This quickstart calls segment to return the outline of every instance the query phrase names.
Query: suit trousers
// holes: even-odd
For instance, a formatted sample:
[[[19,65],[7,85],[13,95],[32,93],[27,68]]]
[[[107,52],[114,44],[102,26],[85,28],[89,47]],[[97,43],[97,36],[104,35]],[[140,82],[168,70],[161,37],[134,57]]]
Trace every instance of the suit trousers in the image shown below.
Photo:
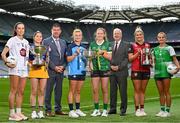
[[[54,99],[55,105],[54,109],[56,113],[56,111],[61,111],[61,103],[62,91],[62,87],[64,75],[61,73],[59,74],[58,74],[55,76],[49,77],[49,79],[47,81],[45,96],[45,108],[46,112],[48,112],[52,110],[51,102],[51,98],[53,89],[54,89]]]
[[[119,87],[119,89],[120,96],[121,102],[120,109],[121,113],[126,113],[127,107],[127,77],[120,76],[116,74],[114,74],[110,76],[110,110],[115,111],[116,111],[117,103],[117,93]]]

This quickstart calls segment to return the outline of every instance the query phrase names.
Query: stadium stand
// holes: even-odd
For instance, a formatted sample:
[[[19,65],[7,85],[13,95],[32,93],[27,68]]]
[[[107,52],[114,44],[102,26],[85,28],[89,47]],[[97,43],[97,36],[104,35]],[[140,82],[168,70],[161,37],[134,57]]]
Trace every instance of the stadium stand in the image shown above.
[[[72,23],[65,23],[61,22],[62,30],[63,30],[62,35],[63,38],[69,41],[71,40],[71,37],[73,29],[78,28],[82,29],[84,33],[84,41],[89,42],[93,40],[93,36],[95,31],[98,27],[102,27],[106,28],[108,35],[108,39],[112,41],[112,30],[117,27],[121,28],[123,32],[123,39],[127,41],[133,41],[133,33],[137,25],[143,26],[142,27],[145,33],[145,40],[148,41],[153,42],[151,41],[156,41],[156,34],[161,31],[167,32],[168,40],[174,41],[180,39],[180,21],[178,20],[174,22],[156,22],[139,24],[135,23],[133,24],[129,23],[125,24],[108,24],[100,23],[96,24],[76,23],[70,22]],[[54,22],[49,20],[44,21],[40,20],[36,20],[32,18],[22,17],[17,16],[9,14],[0,14],[1,15],[0,20],[0,35],[5,36],[11,36],[12,34],[13,25],[17,22],[20,21],[25,23],[26,27],[26,34],[25,34],[27,38],[32,38],[33,33],[38,30],[42,32],[43,32],[44,38],[50,35],[50,30],[51,26]]]
[[[71,38],[73,30],[76,28],[80,28],[83,32],[84,42],[88,43],[94,40],[94,34],[95,30],[99,27],[104,27],[107,31],[107,36],[110,42],[113,40],[112,35],[112,30],[117,27],[122,29],[123,35],[123,40],[129,42],[133,42],[134,38],[133,34],[135,29],[138,24],[143,28],[145,35],[145,41],[151,43],[152,47],[157,46],[156,36],[158,32],[163,31],[167,34],[168,39],[168,43],[174,47],[177,54],[179,61],[180,59],[180,14],[180,3],[158,7],[150,7],[137,9],[135,10],[130,8],[123,10],[113,10],[111,11],[101,10],[96,6],[88,6],[88,8],[85,6],[74,6],[71,2],[67,3],[60,3],[62,2],[57,3],[51,0],[8,0],[0,0],[0,7],[8,12],[0,12],[0,54],[6,42],[12,35],[13,27],[15,23],[20,21],[24,23],[26,27],[26,31],[25,35],[28,40],[32,43],[32,37],[34,32],[38,30],[42,32],[44,38],[45,38],[51,35],[51,27],[54,22],[59,22],[61,26],[62,30],[62,38],[66,40],[67,42],[71,42],[72,38]],[[149,23],[134,23],[135,20],[140,19],[144,19],[147,18],[151,18],[156,21]],[[114,19],[126,20],[130,23],[106,23],[106,21],[111,20],[116,20]],[[68,18],[76,20],[74,22],[60,21],[53,20],[60,17],[63,18]],[[168,17],[173,17],[171,16],[179,18],[177,20],[169,21],[163,22],[165,21],[159,21],[163,18]],[[93,19],[102,21],[102,23],[90,22],[79,22],[84,19]],[[31,16],[36,15],[44,15],[50,19],[38,19]],[[11,12],[21,12],[26,14],[25,16],[21,16],[13,14]],[[2,61],[1,63],[0,61],[1,69],[4,69]],[[22,8],[17,7],[22,5]]]

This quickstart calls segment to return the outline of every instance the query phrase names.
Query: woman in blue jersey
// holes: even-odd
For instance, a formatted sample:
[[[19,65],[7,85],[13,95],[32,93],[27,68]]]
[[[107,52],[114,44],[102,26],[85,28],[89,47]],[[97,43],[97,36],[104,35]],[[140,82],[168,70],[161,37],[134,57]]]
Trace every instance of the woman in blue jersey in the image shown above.
[[[69,87],[68,102],[70,111],[69,113],[69,117],[76,118],[80,117],[81,116],[86,116],[86,114],[81,111],[80,108],[80,92],[84,82],[86,73],[85,75],[86,60],[84,56],[83,57],[83,52],[85,49],[86,51],[85,46],[84,47],[81,43],[83,37],[82,35],[82,31],[79,29],[75,29],[73,32],[73,40],[72,44],[69,45],[67,50],[67,54],[68,70]],[[73,109],[73,104],[75,100],[75,102],[76,110]]]

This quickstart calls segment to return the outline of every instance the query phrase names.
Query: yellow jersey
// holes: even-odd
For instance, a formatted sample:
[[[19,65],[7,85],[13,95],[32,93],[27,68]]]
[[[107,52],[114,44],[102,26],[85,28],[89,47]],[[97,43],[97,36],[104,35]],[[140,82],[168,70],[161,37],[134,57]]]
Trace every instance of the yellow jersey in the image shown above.
[[[39,67],[35,66],[31,66],[29,72],[29,78],[49,78],[48,72],[46,67],[44,66],[37,66]]]

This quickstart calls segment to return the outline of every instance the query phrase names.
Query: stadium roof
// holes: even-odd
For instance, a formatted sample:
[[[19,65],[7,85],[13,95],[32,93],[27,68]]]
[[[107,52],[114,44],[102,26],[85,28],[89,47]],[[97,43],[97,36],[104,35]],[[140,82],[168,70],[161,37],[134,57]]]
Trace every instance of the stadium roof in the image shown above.
[[[9,12],[20,12],[25,14],[29,16],[40,15],[46,16],[47,17],[51,19],[63,18],[67,18],[72,19],[76,21],[87,20],[85,19],[99,20],[103,22],[105,22],[111,20],[126,20],[129,22],[134,22],[135,20],[142,19],[147,19],[145,18],[156,20],[161,20],[162,18],[171,17],[175,17],[180,20],[180,2],[175,4],[157,7],[148,7],[136,9],[129,8],[125,8],[121,10],[102,10],[97,6],[88,6],[84,5],[78,6],[74,6],[73,2],[67,0],[66,2],[58,2],[51,0],[0,0],[0,8],[1,8]]]

